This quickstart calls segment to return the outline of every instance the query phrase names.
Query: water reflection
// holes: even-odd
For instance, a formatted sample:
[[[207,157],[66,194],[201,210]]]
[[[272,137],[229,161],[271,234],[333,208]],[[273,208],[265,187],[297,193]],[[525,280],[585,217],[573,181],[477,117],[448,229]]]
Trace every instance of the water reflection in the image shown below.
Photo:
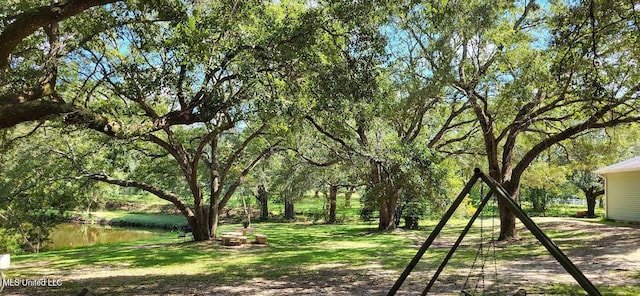
[[[133,241],[155,237],[161,235],[162,231],[152,230],[117,228],[106,226],[67,223],[57,226],[51,233],[50,237],[51,241],[47,244],[46,249],[51,250],[65,249],[102,244]]]

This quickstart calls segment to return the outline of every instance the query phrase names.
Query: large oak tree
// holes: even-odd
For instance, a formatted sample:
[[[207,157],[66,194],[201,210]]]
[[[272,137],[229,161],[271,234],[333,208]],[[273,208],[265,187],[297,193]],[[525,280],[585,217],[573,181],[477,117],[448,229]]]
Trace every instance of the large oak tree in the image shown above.
[[[636,44],[638,30],[636,5],[630,1],[585,1],[569,4],[562,1],[547,3],[531,0],[519,4],[509,1],[479,1],[420,3],[404,9],[407,13],[401,14],[406,34],[412,36],[420,50],[414,57],[421,60],[424,66],[420,71],[426,83],[438,79],[472,106],[471,113],[460,116],[474,116],[480,130],[489,174],[506,188],[514,198],[518,198],[522,175],[532,162],[549,147],[581,135],[586,131],[640,120],[639,102],[640,78],[637,66],[639,56]],[[499,203],[501,220],[501,239],[508,239],[515,236],[515,217],[504,204]]]
[[[102,167],[87,168],[78,160],[77,165],[87,178],[120,186],[139,188],[172,203],[186,217],[197,241],[215,237],[219,214],[252,169],[273,152],[283,132],[297,117],[287,110],[296,102],[296,95],[305,75],[312,72],[316,49],[322,41],[320,26],[326,16],[324,11],[299,3],[262,3],[235,1],[228,3],[223,1],[189,6],[187,15],[170,22],[133,22],[123,26],[116,32],[106,32],[82,46],[80,50],[64,59],[66,72],[63,96],[83,95],[88,116],[72,113],[65,116],[64,122],[87,127],[103,134],[111,147],[120,147],[120,152],[136,161],[107,163]]]

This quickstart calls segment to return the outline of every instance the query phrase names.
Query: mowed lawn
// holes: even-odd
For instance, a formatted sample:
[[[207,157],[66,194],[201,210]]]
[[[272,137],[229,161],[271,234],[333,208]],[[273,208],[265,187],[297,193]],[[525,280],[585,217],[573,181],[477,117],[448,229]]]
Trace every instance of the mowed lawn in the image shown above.
[[[421,230],[384,233],[376,232],[374,224],[324,225],[276,223],[253,224],[257,231],[268,236],[268,245],[249,244],[238,247],[223,247],[217,242],[183,243],[178,238],[178,233],[169,233],[150,240],[13,256],[11,269],[3,271],[6,279],[61,279],[62,287],[5,287],[2,295],[76,295],[84,288],[89,289],[89,295],[384,295],[411,259],[436,222],[428,222]],[[475,287],[477,292],[504,294],[522,287],[532,294],[553,295],[587,295],[525,229],[521,229],[521,239],[507,244],[498,244],[492,249],[488,243],[494,229],[491,222],[485,220],[482,226],[485,243],[483,273],[476,258],[480,237],[480,226],[478,222],[435,285],[434,291],[439,295],[459,295],[460,290]],[[612,225],[567,218],[536,219],[547,233],[572,259],[605,295],[640,295],[640,232],[637,227]],[[439,262],[464,225],[465,221],[457,221],[448,226],[406,282],[399,295],[419,295]],[[239,225],[226,225],[220,231],[231,230]],[[477,268],[471,269],[475,260]]]

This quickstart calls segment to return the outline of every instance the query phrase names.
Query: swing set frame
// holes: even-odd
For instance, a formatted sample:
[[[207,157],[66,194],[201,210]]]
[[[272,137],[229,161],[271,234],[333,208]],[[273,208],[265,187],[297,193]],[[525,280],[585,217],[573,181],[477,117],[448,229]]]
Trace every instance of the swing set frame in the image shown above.
[[[440,274],[444,269],[475,221],[481,213],[483,208],[491,198],[494,195],[508,206],[515,215],[548,251],[580,285],[590,296],[601,296],[599,291],[560,249],[551,240],[516,203],[511,197],[509,193],[496,181],[482,172],[479,168],[475,168],[473,176],[458,196],[431,233],[390,290],[387,295],[394,296],[436,238],[475,184],[480,180],[489,187],[489,191],[465,227],[462,232],[445,257],[421,295],[426,295],[434,284]]]

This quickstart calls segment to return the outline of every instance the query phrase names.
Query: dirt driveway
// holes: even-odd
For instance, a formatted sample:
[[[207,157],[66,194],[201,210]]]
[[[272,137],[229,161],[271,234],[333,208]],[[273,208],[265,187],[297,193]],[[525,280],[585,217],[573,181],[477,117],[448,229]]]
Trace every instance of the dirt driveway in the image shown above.
[[[528,231],[523,225],[519,223],[520,240],[507,244],[496,243],[494,250],[486,247],[485,253],[490,253],[486,259],[484,272],[477,271],[482,262],[477,262],[474,271],[467,268],[446,268],[429,295],[460,295],[461,288],[467,281],[466,291],[475,292],[471,295],[512,295],[520,289],[525,289],[528,295],[586,295],[573,278],[546,250]],[[545,233],[555,232],[553,241],[600,291],[604,295],[610,295],[608,287],[640,287],[640,227],[633,225],[607,225],[583,219],[542,217],[533,219]],[[420,295],[430,278],[435,265],[425,269],[410,281],[401,295]],[[630,295],[625,292],[613,292],[617,295]],[[557,292],[548,292],[550,287],[563,287],[552,290]],[[506,258],[501,258],[501,253],[509,253]],[[517,254],[528,254],[521,257]]]

